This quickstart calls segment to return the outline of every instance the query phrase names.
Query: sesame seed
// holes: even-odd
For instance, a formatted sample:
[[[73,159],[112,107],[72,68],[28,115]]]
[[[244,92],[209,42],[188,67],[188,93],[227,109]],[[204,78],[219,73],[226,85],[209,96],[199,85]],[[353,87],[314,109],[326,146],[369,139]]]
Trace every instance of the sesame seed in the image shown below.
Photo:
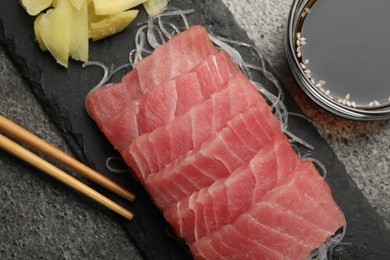
[[[326,85],[326,81],[322,80],[319,80],[319,83],[322,85]]]
[[[315,85],[317,88],[321,88],[322,86],[322,84],[318,83]]]
[[[298,52],[297,55],[298,58],[301,58],[302,56],[301,52]]]
[[[296,45],[299,46],[301,45],[301,42],[298,38],[296,41]]]
[[[307,6],[302,12],[301,16],[304,17],[310,12],[310,10]]]
[[[350,93],[348,93],[345,98],[347,100],[351,99],[350,98]]]
[[[352,107],[355,108],[357,107],[356,102],[352,101],[351,104]]]
[[[369,105],[369,107],[373,107],[374,106],[374,102],[370,102]]]
[[[373,101],[375,106],[380,106],[380,102],[379,102],[376,100]]]
[[[328,95],[330,94],[330,90],[326,90],[325,95],[329,96]]]
[[[296,35],[296,36],[299,40],[301,37],[301,33],[299,31]]]
[[[303,70],[304,69],[305,70],[306,69],[306,65],[304,63],[300,63],[300,64]]]
[[[305,65],[309,64],[309,59],[305,59],[304,62]],[[390,101],[390,96],[389,99]]]
[[[346,102],[347,106],[351,106],[351,103],[348,99]]]
[[[297,52],[301,52],[301,47],[299,45],[297,48]]]

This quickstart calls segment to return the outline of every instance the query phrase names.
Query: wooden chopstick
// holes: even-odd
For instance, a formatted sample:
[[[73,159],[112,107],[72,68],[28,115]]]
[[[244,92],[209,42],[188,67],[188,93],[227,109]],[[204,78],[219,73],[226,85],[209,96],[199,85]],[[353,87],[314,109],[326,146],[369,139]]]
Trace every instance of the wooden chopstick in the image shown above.
[[[113,192],[126,199],[130,201],[134,201],[135,197],[133,194],[104,176],[87,166],[83,164],[67,154],[31,133],[3,116],[0,115],[0,131],[7,135],[12,137],[33,148],[41,152],[47,156],[72,169],[82,175],[104,187]]]
[[[2,134],[0,134],[0,148],[1,148],[18,157],[35,167],[41,170],[51,176],[64,183],[85,195],[110,209],[129,220],[133,219],[133,214],[129,211],[109,199],[91,188],[58,168],[36,155],[8,138]]]

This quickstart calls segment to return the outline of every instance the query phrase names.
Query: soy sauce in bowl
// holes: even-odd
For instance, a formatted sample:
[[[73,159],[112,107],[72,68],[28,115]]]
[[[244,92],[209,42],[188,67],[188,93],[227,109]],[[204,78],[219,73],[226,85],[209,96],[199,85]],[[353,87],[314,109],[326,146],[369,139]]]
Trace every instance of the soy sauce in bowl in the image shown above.
[[[386,0],[296,0],[293,5],[290,15],[286,43],[287,56],[294,75],[300,85],[311,98],[325,108],[332,112],[345,117],[356,119],[377,119],[390,118],[390,2]]]

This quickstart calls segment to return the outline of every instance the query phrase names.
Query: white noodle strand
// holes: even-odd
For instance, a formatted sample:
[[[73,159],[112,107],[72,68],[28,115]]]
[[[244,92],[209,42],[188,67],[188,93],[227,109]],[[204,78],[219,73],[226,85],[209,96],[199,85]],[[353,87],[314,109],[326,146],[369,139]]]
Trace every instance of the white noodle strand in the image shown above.
[[[237,50],[226,43],[219,37],[210,34],[209,36],[210,38],[213,42],[215,44],[225,51],[231,58],[235,64],[239,67],[247,78],[252,79],[252,76],[250,71],[247,66],[244,66],[245,62],[242,57],[240,53]]]
[[[262,72],[267,79],[276,87],[277,91],[277,99],[273,105],[273,106],[277,106],[278,104],[283,102],[284,98],[284,93],[282,88],[279,82],[272,73],[265,69],[265,66],[260,67],[250,64],[245,64],[250,68]]]
[[[304,119],[310,123],[312,123],[312,120],[306,116],[302,114],[293,112],[288,112],[288,115],[291,116],[298,117]]]
[[[181,10],[177,9],[170,11],[171,7],[170,9],[166,8],[159,14],[154,17],[157,21],[159,25],[160,29],[169,40],[176,32],[176,34],[181,32],[181,30],[177,26],[172,23],[164,23],[162,20],[163,17],[167,17],[178,16],[180,15],[183,21],[184,26],[183,30],[184,30],[189,28],[189,24],[186,15],[194,12],[194,9],[185,10]],[[174,33],[169,33],[165,27],[165,24],[169,25],[174,29]]]
[[[264,88],[260,83],[251,81],[256,88],[265,98],[269,100],[272,105],[273,110],[274,114],[278,119],[280,121],[282,133],[286,131],[288,126],[288,122],[287,109],[283,103],[279,101],[278,97],[277,97]]]
[[[152,48],[156,49],[166,42],[160,29],[158,26],[154,25],[153,20],[154,19],[150,16],[149,15],[148,23],[147,36],[148,42]],[[159,36],[159,40],[157,39],[156,34]]]
[[[121,157],[113,156],[112,157],[108,157],[106,160],[106,167],[110,172],[117,173],[128,173],[131,171],[127,168],[121,167],[122,168],[117,168],[111,165],[114,161],[115,162],[125,165],[124,166],[126,165],[124,161]]]
[[[159,17],[158,22],[158,24],[160,29],[164,34],[167,39],[171,39],[173,36],[173,35],[177,34],[181,32],[181,29],[175,25],[171,23],[162,22],[162,21]],[[170,34],[168,31],[165,27],[165,25],[169,25],[173,31]]]
[[[109,72],[109,71],[106,65],[101,62],[95,61],[89,61],[87,62],[82,64],[83,69],[84,68],[88,66],[98,66],[102,68],[104,72],[103,76],[100,82],[92,88],[88,94],[96,89],[101,87],[101,86],[105,85],[108,80]]]
[[[134,68],[137,64],[137,63],[143,59],[142,53],[143,53],[145,48],[146,36],[144,30],[148,28],[148,25],[143,25],[145,26],[141,26],[137,31],[135,38],[135,46],[134,59],[130,59],[130,62]]]
[[[189,24],[186,15],[189,14],[194,13],[194,9],[182,10],[175,8],[170,7],[172,8],[167,8],[163,9],[161,13],[155,16],[154,18],[161,19],[161,17],[165,17],[180,16],[182,17],[183,23],[185,27],[185,29],[187,29],[189,28]]]
[[[316,159],[311,157],[303,157],[302,160],[306,161],[310,161],[314,163],[320,167],[322,171],[322,176],[325,180],[327,176],[327,170],[323,163]]]
[[[313,146],[302,139],[298,137],[292,133],[288,130],[286,130],[285,133],[287,135],[294,141],[302,145],[311,150],[314,150],[315,148]]]
[[[331,237],[310,254],[307,260],[332,260],[333,250],[336,246],[341,245],[343,245],[347,244],[345,243],[340,242],[344,239],[346,232],[347,228],[347,224],[345,224],[341,229],[341,233],[337,233],[337,234]],[[328,255],[329,253],[329,257],[328,259]]]

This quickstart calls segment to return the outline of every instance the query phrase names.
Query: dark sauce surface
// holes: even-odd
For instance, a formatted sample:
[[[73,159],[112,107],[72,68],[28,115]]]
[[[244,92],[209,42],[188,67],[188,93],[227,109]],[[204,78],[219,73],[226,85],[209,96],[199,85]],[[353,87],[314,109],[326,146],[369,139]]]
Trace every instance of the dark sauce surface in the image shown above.
[[[375,106],[389,104],[390,84],[390,0],[318,0],[310,7],[310,11],[303,20],[301,31],[302,37],[306,37],[306,44],[302,46],[302,60],[309,59],[307,66],[316,82],[323,79],[327,84],[323,87],[330,92],[331,96],[343,98],[350,94],[350,100],[356,102],[357,106],[367,106],[375,100]]]

